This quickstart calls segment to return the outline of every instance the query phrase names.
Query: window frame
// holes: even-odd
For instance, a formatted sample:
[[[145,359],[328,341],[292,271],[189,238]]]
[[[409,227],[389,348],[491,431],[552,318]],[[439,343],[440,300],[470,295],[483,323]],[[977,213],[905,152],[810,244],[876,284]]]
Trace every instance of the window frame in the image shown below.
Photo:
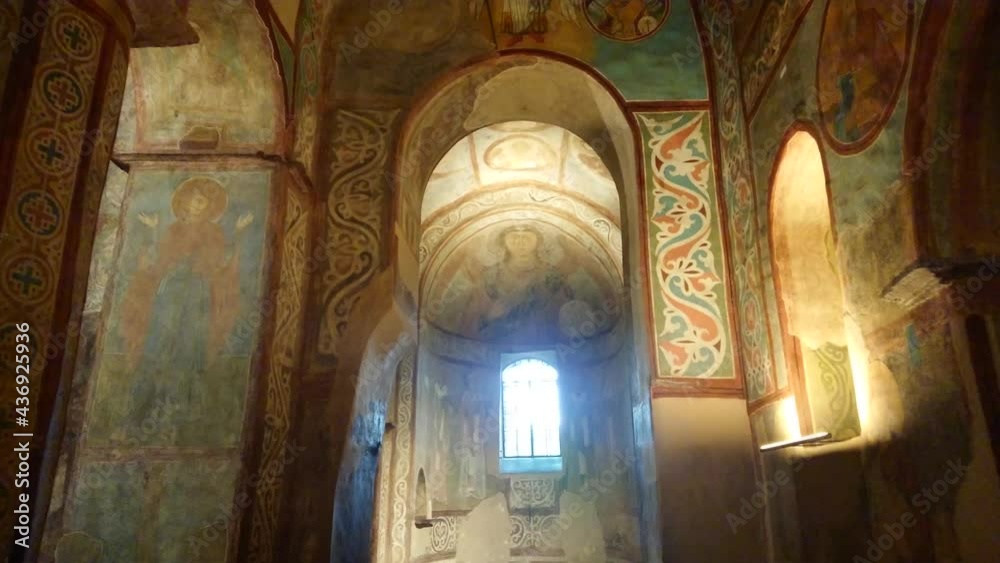
[[[564,466],[563,460],[562,413],[562,396],[559,380],[561,375],[555,351],[551,350],[501,354],[498,382],[499,388],[499,436],[498,451],[499,467],[501,475],[519,474],[552,473],[562,473]],[[559,408],[560,416],[556,437],[557,437],[560,455],[554,456],[519,456],[505,457],[506,432],[505,409],[505,390],[503,378],[503,374],[508,367],[523,360],[536,360],[551,366],[556,372],[556,378],[557,404]],[[534,453],[534,444],[532,444],[532,453]]]

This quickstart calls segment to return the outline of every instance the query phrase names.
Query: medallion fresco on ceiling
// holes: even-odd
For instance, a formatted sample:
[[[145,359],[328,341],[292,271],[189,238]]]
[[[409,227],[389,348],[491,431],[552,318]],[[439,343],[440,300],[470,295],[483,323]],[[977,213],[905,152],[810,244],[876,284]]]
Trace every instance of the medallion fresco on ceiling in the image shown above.
[[[892,2],[832,1],[828,4],[823,24],[817,68],[817,92],[824,134],[829,144],[839,152],[845,153],[861,151],[875,140],[894,108],[908,65],[913,16]]]
[[[636,41],[644,39],[657,31],[667,18],[669,10],[669,0],[584,0],[585,13],[588,21],[600,34],[621,41]]]
[[[582,139],[559,127],[531,121],[511,121],[490,126],[476,131],[453,146],[438,163],[429,180],[422,205],[422,214],[425,224],[436,214],[445,210],[450,202],[455,202],[471,192],[490,186],[496,187],[513,182],[547,186],[552,189],[569,193],[592,204],[594,208],[617,225],[619,213],[619,199],[613,180],[599,155]]]
[[[558,41],[587,36],[584,21],[596,32],[611,39],[622,41],[637,41],[648,37],[657,31],[667,18],[670,0],[500,0],[490,3],[484,3],[473,0],[471,5],[475,14],[489,5],[494,29],[505,38],[501,47],[514,47],[524,43],[543,43],[554,38]]]

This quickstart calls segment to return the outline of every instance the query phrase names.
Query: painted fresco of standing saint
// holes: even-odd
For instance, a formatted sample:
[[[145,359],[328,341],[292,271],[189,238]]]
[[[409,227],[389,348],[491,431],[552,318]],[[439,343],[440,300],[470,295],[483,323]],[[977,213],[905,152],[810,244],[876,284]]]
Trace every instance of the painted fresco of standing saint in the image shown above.
[[[228,206],[228,196],[223,186],[211,178],[197,177],[182,182],[172,195],[171,206],[175,219],[160,238],[155,236],[159,222],[158,214],[139,214],[139,221],[154,232],[154,238],[125,290],[121,311],[120,337],[123,342],[127,369],[135,374],[132,392],[133,414],[141,417],[157,400],[172,399],[177,403],[195,401],[193,385],[207,370],[221,352],[227,336],[235,324],[239,309],[240,291],[238,258],[241,235],[255,218],[249,211],[238,218],[235,227],[236,239],[227,252],[227,238],[218,221]]]

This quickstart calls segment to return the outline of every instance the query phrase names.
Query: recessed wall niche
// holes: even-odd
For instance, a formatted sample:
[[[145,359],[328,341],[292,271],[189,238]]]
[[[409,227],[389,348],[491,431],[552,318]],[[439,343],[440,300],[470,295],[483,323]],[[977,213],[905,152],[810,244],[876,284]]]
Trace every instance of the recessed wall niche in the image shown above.
[[[792,438],[797,431],[803,435],[827,431],[836,439],[846,439],[860,435],[861,429],[855,395],[855,374],[852,366],[835,229],[830,204],[823,158],[816,139],[809,131],[795,130],[787,137],[772,176],[770,210],[770,230],[772,264],[785,350],[798,421],[790,422]]]
[[[473,560],[523,560],[540,557],[576,557],[581,549],[603,561],[639,561],[639,505],[633,472],[636,464],[627,373],[632,346],[624,299],[620,202],[615,182],[598,154],[577,136],[557,126],[518,120],[481,128],[453,145],[431,174],[422,204],[422,234],[420,242],[420,320],[415,382],[411,471],[423,476],[430,516],[411,523],[407,551],[414,557],[428,554],[444,560],[474,555]],[[531,457],[533,434],[513,464],[504,449],[504,432],[513,432],[510,404],[501,402],[501,374],[505,359],[537,357],[558,370],[558,400],[542,406],[547,419],[559,411],[558,459],[553,461],[551,443],[543,456]],[[512,531],[504,543],[495,542],[497,529]],[[521,429],[529,434],[536,430],[529,421]],[[416,498],[418,510],[424,511],[425,500]]]

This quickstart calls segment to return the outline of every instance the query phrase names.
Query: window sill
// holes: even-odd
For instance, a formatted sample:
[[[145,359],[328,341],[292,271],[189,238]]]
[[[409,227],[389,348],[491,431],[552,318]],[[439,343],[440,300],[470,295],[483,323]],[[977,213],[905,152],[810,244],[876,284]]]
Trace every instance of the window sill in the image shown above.
[[[562,457],[534,457],[530,458],[500,458],[500,471],[502,475],[519,474],[532,474],[561,473],[563,470],[563,462]]]

